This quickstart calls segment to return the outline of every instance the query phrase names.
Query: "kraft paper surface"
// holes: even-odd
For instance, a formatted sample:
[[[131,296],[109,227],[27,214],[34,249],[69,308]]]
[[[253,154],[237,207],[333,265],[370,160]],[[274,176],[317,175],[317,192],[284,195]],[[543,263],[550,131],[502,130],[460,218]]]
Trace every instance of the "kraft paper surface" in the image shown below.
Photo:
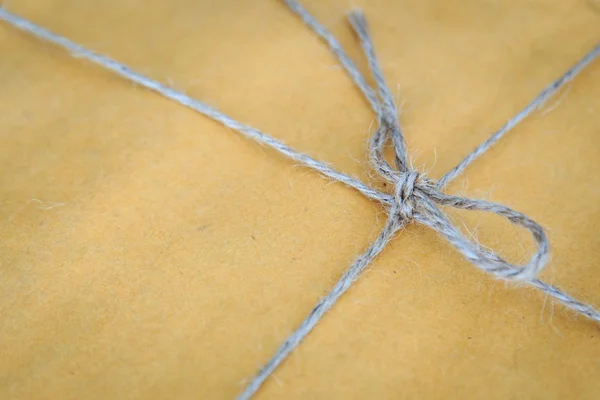
[[[375,237],[386,219],[382,208],[351,189],[328,180],[190,110],[1,23],[0,27],[0,399],[232,399]],[[507,284],[478,271],[435,231],[413,224],[398,236],[258,393],[257,399],[597,399],[600,392],[600,327],[527,287]],[[369,166],[366,148],[375,120],[371,109],[327,48],[281,1],[115,0],[5,0],[10,11],[185,92],[345,172],[383,189]],[[600,41],[600,3],[596,0],[463,1],[307,0],[302,4],[336,35],[364,72],[368,69],[344,15],[353,6],[364,9],[386,78],[396,94],[413,166],[438,179]],[[548,230],[553,257],[542,277],[585,302],[600,306],[600,145],[600,62],[595,61],[561,93],[508,135],[448,188],[448,192],[501,202],[532,217]],[[463,231],[515,262],[525,262],[534,250],[529,234],[495,215],[447,210]]]

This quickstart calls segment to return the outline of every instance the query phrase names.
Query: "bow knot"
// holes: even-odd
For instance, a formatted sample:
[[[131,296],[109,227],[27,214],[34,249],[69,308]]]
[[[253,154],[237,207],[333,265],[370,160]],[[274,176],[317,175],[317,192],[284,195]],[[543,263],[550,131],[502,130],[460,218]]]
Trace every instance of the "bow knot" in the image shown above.
[[[423,174],[412,169],[408,160],[406,145],[393,95],[387,85],[376,57],[364,16],[360,11],[354,11],[348,17],[360,41],[375,82],[377,91],[373,89],[356,70],[355,66],[346,57],[342,50],[332,46],[340,59],[368,100],[377,116],[378,127],[373,134],[370,145],[370,158],[375,171],[384,179],[393,184],[394,188],[393,196],[382,194],[373,196],[390,206],[388,222],[380,239],[382,246],[376,246],[381,249],[395,232],[405,227],[406,223],[413,221],[432,228],[444,237],[470,262],[476,267],[501,279],[531,282],[537,282],[537,277],[548,261],[549,255],[549,244],[545,233],[540,225],[525,215],[503,205],[486,201],[445,194],[441,189],[466,167],[462,164],[435,183]],[[529,230],[537,245],[537,250],[527,264],[521,265],[514,265],[480,244],[476,241],[466,237],[439,208],[441,206],[488,212],[507,218],[511,222]],[[389,163],[383,153],[388,144],[393,148],[395,167]]]

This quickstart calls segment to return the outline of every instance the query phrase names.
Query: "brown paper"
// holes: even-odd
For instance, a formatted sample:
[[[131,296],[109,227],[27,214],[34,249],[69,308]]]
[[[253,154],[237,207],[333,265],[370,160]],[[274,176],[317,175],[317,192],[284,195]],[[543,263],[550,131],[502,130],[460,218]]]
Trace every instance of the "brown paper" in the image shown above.
[[[379,232],[385,217],[381,208],[352,190],[329,181],[187,109],[0,23],[0,248],[0,399],[232,399]],[[259,392],[258,399],[437,399],[594,399],[600,392],[599,327],[528,288],[509,286],[478,271],[433,231],[412,224],[402,232]],[[280,1],[30,1],[7,2],[7,9],[183,91],[341,170],[377,184],[367,162],[366,147],[374,115],[326,47]],[[365,72],[366,64],[343,16],[350,6],[360,6],[366,13],[386,78],[397,94],[413,164],[437,179],[595,45],[600,37],[600,3],[591,0],[473,1],[336,1],[304,1],[305,6],[335,34]],[[448,192],[499,201],[531,216],[548,230],[554,258],[542,277],[582,300],[600,306],[599,285],[600,161],[600,64],[597,60],[544,108],[518,127],[449,187]],[[498,218],[475,212],[450,213],[460,227],[513,261],[525,261],[534,247],[527,234]]]

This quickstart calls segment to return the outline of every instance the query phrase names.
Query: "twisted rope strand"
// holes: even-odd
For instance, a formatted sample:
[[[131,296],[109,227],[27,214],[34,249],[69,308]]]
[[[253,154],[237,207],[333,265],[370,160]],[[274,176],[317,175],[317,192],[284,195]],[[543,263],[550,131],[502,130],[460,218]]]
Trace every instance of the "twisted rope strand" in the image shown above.
[[[536,110],[541,108],[549,98],[553,97],[558,91],[574,78],[588,65],[600,55],[600,42],[593,49],[564,74],[545,88],[525,107],[516,115],[510,119],[497,131],[489,138],[478,146],[455,167],[441,178],[438,182],[438,185],[441,189],[458,176],[474,161],[500,140],[504,135],[515,127],[519,123]]]
[[[368,25],[365,17],[360,10],[354,10],[348,15],[349,21],[355,32],[358,38],[369,65],[371,73],[377,85],[377,89],[381,99],[380,107],[381,111],[380,119],[385,121],[388,130],[388,134],[392,141],[394,150],[397,169],[401,172],[405,172],[410,170],[408,163],[407,150],[404,136],[401,129],[396,105],[392,94],[387,84],[375,53],[375,49],[370,37]]]
[[[107,57],[96,53],[65,38],[51,32],[7,11],[0,7],[0,19],[11,25],[40,39],[57,45],[65,49],[75,57],[85,59],[115,73],[124,78],[189,108],[214,120],[229,128],[237,131],[246,137],[260,144],[268,146],[289,158],[309,168],[317,170],[323,175],[357,190],[367,197],[390,206],[393,202],[393,197],[388,194],[376,190],[356,179],[335,170],[324,163],[291,148],[281,141],[250,126],[241,123],[222,113],[208,105],[190,97],[184,93],[173,89],[134,71],[129,67]]]
[[[294,332],[282,343],[273,356],[260,370],[250,383],[246,387],[242,394],[239,395],[238,400],[246,400],[251,398],[260,388],[264,382],[278,367],[313,329],[324,315],[351,286],[360,275],[373,261],[386,246],[393,237],[396,232],[404,227],[405,223],[401,219],[389,217],[383,229],[374,242],[369,246],[365,252],[360,255],[343,275],[330,292],[317,304]],[[391,207],[393,209],[398,206],[395,205]]]
[[[207,116],[259,143],[270,147],[301,164],[357,190],[364,195],[383,204],[389,216],[380,234],[364,253],[359,256],[336,284],[330,293],[317,304],[309,315],[279,348],[241,394],[239,399],[248,399],[257,392],[263,383],[312,330],[326,313],[386,246],[396,232],[405,228],[409,222],[421,223],[433,229],[448,240],[474,266],[501,279],[522,281],[543,291],[568,307],[600,323],[600,313],[591,306],[580,302],[557,288],[542,281],[537,277],[546,264],[549,256],[549,243],[541,226],[525,215],[500,204],[444,194],[441,190],[447,183],[459,175],[477,158],[486,151],[505,134],[554,94],[600,54],[600,44],[560,78],[547,87],[527,106],[437,182],[414,170],[408,164],[406,146],[393,97],[380,68],[364,15],[356,9],[349,14],[349,21],[360,42],[376,85],[376,90],[369,86],[364,77],[333,36],[295,0],[285,0],[286,4],[320,37],[324,40],[366,98],[376,114],[378,126],[370,142],[371,163],[376,171],[394,186],[394,195],[379,191],[351,177],[336,171],[327,165],[291,148],[282,142],[256,129],[241,123],[209,106],[173,89],[133,71],[128,67],[102,55],[97,54],[31,23],[0,8],[0,19],[21,30],[66,49],[75,56],[86,59],[138,84]],[[495,213],[528,230],[539,247],[525,266],[512,265],[494,253],[467,239],[440,210],[439,205]],[[389,165],[382,154],[388,141],[392,143],[396,162],[396,169]]]

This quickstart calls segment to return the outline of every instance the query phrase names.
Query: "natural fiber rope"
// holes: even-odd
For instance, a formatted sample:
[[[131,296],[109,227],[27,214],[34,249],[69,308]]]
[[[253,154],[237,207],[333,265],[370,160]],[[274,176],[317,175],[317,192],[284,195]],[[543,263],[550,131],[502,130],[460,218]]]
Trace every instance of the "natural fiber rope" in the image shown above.
[[[537,278],[549,259],[549,243],[541,226],[527,216],[500,204],[445,194],[440,189],[463,172],[469,164],[490,148],[505,134],[540,106],[600,54],[600,43],[572,68],[542,91],[532,102],[471,153],[464,160],[437,182],[414,170],[409,166],[405,142],[393,97],[385,81],[374,50],[364,15],[358,10],[350,12],[349,19],[365,53],[371,73],[376,83],[376,90],[369,86],[365,79],[334,37],[295,0],[283,0],[319,36],[325,41],[367,99],[376,114],[378,125],[370,144],[370,159],[375,170],[395,188],[393,194],[381,192],[355,179],[336,171],[323,163],[292,149],[280,141],[258,130],[243,124],[188,96],[142,75],[107,57],[99,55],[0,8],[0,19],[39,38],[63,47],[79,58],[85,58],[125,78],[173,100],[213,119],[253,140],[272,148],[301,164],[313,169],[330,178],[352,187],[366,196],[383,204],[388,214],[385,226],[374,242],[356,260],[344,274],[329,294],[320,301],[310,314],[279,348],[269,362],[264,366],[241,394],[239,399],[248,399],[256,393],[262,384],[311,331],[325,314],[385,247],[395,234],[410,222],[420,223],[434,229],[449,241],[474,266],[503,280],[524,282],[536,287],[581,314],[600,323],[600,312]],[[509,263],[496,254],[469,240],[449,221],[439,206],[491,212],[504,217],[513,223],[528,229],[537,244],[537,250],[527,264],[520,266]],[[390,141],[395,152],[395,168],[384,159],[383,151]]]

